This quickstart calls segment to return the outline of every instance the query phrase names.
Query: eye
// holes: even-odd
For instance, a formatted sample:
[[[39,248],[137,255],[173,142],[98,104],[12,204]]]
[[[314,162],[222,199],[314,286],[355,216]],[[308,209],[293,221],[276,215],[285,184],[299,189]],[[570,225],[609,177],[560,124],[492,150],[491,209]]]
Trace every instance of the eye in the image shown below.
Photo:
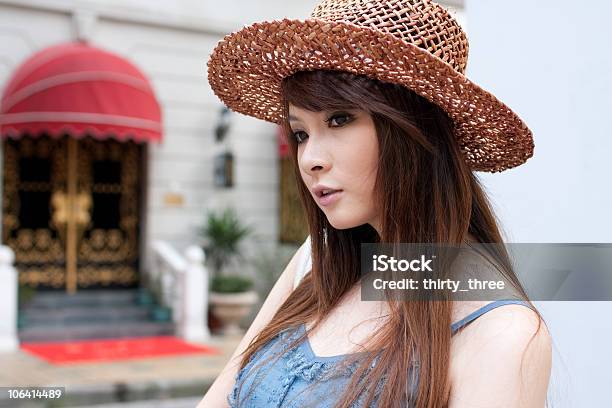
[[[350,114],[346,113],[340,113],[330,116],[326,121],[330,126],[335,127],[339,127],[344,125],[350,122],[353,118],[354,117]]]
[[[296,140],[298,144],[301,144],[305,139],[305,138],[309,136],[303,131],[298,131],[293,133],[293,136]]]

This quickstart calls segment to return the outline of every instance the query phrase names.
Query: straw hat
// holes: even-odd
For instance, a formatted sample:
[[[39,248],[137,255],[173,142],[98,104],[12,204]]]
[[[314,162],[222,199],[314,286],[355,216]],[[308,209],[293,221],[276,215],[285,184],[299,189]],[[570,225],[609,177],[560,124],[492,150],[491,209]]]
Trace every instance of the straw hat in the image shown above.
[[[507,106],[464,76],[468,54],[468,43],[465,33],[453,17],[441,6],[430,0],[323,0],[305,21],[287,19],[256,23],[228,35],[219,42],[208,60],[208,79],[215,94],[233,111],[276,123],[282,122],[281,80],[295,72],[307,70],[338,70],[365,75],[386,82],[401,84],[443,108],[454,122],[456,135],[466,160],[474,171],[499,172],[522,164],[533,155],[534,144],[531,132],[522,120]]]

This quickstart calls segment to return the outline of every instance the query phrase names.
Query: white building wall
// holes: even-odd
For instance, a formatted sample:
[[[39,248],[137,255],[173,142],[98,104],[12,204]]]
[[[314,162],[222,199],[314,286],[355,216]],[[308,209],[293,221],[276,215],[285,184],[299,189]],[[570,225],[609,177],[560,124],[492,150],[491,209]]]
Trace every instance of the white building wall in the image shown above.
[[[164,140],[162,144],[150,144],[147,149],[148,176],[143,247],[148,260],[148,243],[155,239],[165,239],[182,248],[198,240],[198,231],[204,220],[206,209],[228,206],[236,207],[244,221],[256,229],[258,245],[276,246],[279,231],[278,206],[279,196],[276,131],[273,125],[238,114],[232,114],[230,131],[225,144],[234,154],[235,187],[231,189],[218,189],[213,186],[213,158],[223,146],[215,144],[213,134],[221,104],[209,87],[206,76],[206,60],[217,42],[226,34],[254,21],[282,18],[305,18],[319,1],[288,2],[283,0],[225,0],[222,5],[218,1],[110,0],[0,0],[0,91],[10,75],[24,59],[40,49],[62,42],[75,40],[77,35],[87,38],[92,44],[124,56],[138,66],[151,81],[161,105],[164,123]],[[165,198],[168,193],[182,195],[184,203],[180,206],[166,205]],[[458,12],[457,17],[464,24],[460,0],[449,1]]]
[[[534,157],[520,167],[503,173],[481,175],[503,224],[509,242],[604,242],[612,242],[612,190],[610,186],[612,139],[607,121],[612,107],[612,55],[609,51],[612,38],[612,27],[609,18],[612,13],[612,3],[600,0],[578,3],[567,0],[534,0],[494,1],[466,0],[466,17],[469,22],[470,54],[468,76],[503,100],[521,116],[534,132],[535,148]],[[612,355],[610,351],[612,302],[536,302],[550,326],[554,343],[552,386],[550,396],[555,408],[612,406],[612,396],[609,390]]]
[[[251,21],[273,17],[304,16],[315,2],[253,1],[225,1],[222,8],[217,1],[184,1],[52,0],[1,0],[0,6],[0,93],[12,73],[27,57],[46,47],[76,39],[78,32],[92,44],[128,58],[150,78],[161,105],[164,124],[164,139],[162,144],[152,144],[147,147],[148,176],[143,249],[148,260],[148,243],[155,239],[164,239],[181,248],[199,240],[198,232],[205,219],[206,208],[234,206],[244,221],[255,228],[259,243],[275,245],[278,237],[278,176],[276,130],[273,125],[237,114],[232,114],[230,131],[225,144],[234,152],[234,189],[218,189],[213,186],[213,158],[220,148],[214,141],[214,130],[221,104],[208,85],[206,74],[206,60],[217,42],[226,34]],[[184,202],[181,206],[166,205],[165,198],[168,193],[182,195]],[[75,16],[82,22],[78,31]]]

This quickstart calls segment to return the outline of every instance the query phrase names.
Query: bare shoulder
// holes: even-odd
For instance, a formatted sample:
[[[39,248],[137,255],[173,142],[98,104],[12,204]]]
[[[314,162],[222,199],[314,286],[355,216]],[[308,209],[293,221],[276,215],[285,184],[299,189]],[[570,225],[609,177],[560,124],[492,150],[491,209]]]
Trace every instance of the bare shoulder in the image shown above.
[[[486,312],[474,320],[457,334],[457,338],[460,338],[462,333],[468,333],[464,337],[473,339],[477,337],[483,340],[490,336],[496,338],[499,334],[503,333],[506,339],[510,339],[519,340],[528,333],[533,334],[539,327],[540,335],[548,334],[544,322],[534,310],[524,305],[511,303],[509,304],[504,304]],[[456,302],[453,311],[453,321],[457,321],[491,302],[481,302]]]
[[[552,339],[544,321],[531,309],[522,305],[508,304],[491,310],[479,317],[454,336],[451,347],[451,364],[450,368],[451,396],[450,406],[455,408],[464,406],[511,407],[543,407],[546,396],[552,361]]]

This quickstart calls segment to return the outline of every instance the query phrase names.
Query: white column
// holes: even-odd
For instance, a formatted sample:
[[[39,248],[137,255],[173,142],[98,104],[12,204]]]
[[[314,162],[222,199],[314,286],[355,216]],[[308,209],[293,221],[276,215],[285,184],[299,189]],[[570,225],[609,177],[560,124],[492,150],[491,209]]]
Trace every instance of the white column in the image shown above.
[[[182,316],[179,326],[179,335],[187,341],[196,342],[203,342],[209,340],[210,334],[207,322],[208,310],[208,275],[207,270],[204,264],[205,257],[204,252],[200,247],[194,245],[187,248],[185,254],[187,265],[182,276]]]
[[[17,350],[19,346],[17,334],[18,282],[17,270],[13,266],[15,256],[11,248],[0,244],[0,352],[9,352]]]

